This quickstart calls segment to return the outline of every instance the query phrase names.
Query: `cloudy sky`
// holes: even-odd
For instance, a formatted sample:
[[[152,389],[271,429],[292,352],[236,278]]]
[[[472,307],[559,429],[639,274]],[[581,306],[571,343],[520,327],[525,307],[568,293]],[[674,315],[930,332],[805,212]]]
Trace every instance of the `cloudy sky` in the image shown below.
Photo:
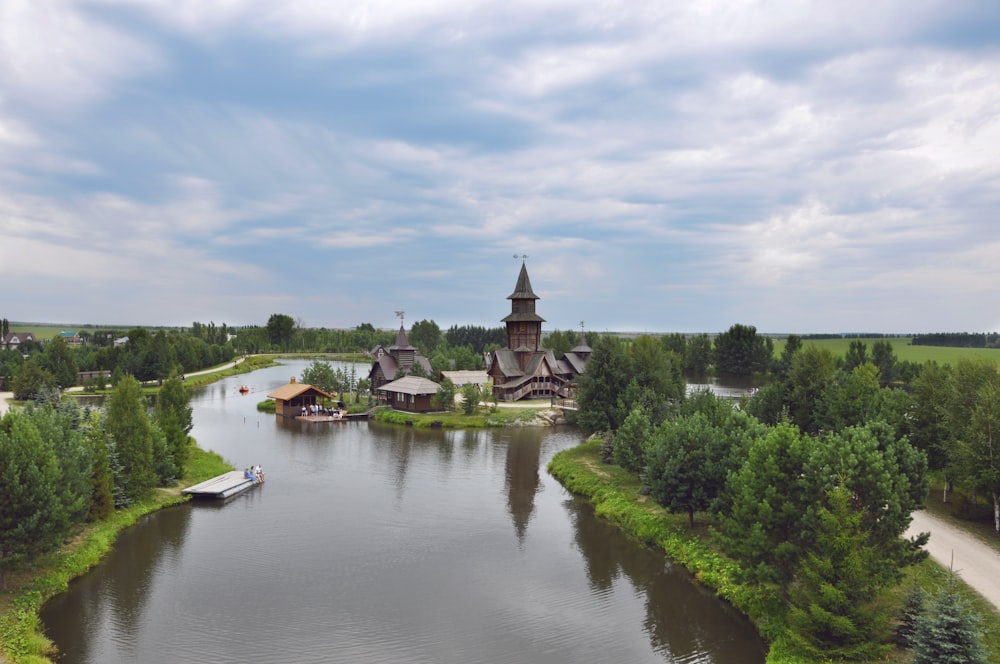
[[[680,1],[281,0],[1,0],[0,21],[0,316],[17,321],[149,325],[264,324],[271,313],[289,314],[311,327],[395,326],[394,310],[406,310],[406,321],[500,326],[524,254],[546,328],[604,330],[718,332],[739,321],[765,332],[1000,331],[1000,4],[994,0]]]

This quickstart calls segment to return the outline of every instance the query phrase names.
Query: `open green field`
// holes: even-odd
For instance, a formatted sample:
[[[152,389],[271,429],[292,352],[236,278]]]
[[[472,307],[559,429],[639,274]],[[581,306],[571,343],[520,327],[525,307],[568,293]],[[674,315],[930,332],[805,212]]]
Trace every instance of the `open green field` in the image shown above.
[[[107,330],[127,330],[137,326],[130,326],[82,324],[23,323],[22,323],[10,321],[10,332],[32,333],[38,341],[53,338],[63,331],[84,332],[91,332],[96,329]],[[153,330],[161,329],[157,327],[138,326]],[[164,327],[163,329],[173,329]]]
[[[954,365],[959,359],[985,360],[1000,363],[1000,349],[968,348],[911,345],[911,337],[894,337],[885,339],[872,338],[850,339],[845,338],[825,339],[803,339],[803,345],[812,345],[830,350],[835,356],[845,356],[852,341],[861,341],[866,344],[869,356],[874,343],[878,341],[889,341],[898,360],[915,362],[921,364],[931,359],[941,365]],[[785,344],[785,339],[774,339],[775,356],[780,356]]]

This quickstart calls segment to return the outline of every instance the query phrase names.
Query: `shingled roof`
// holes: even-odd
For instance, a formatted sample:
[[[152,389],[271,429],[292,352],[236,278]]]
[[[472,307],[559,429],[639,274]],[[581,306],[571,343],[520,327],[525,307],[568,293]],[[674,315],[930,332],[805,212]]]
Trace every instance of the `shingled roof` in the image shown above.
[[[515,288],[514,292],[509,295],[506,299],[531,299],[536,300],[540,298],[533,292],[528,275],[525,263],[523,262]]]

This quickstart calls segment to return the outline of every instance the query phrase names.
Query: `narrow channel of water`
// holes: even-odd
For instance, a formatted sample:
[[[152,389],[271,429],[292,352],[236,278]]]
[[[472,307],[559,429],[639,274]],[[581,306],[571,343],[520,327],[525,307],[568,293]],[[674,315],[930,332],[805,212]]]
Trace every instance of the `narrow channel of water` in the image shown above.
[[[207,386],[194,397],[196,439],[238,466],[262,463],[268,483],[221,505],[189,504],[155,513],[124,534],[107,560],[46,606],[42,617],[48,633],[63,653],[60,663],[171,662],[440,662],[449,663],[710,662],[748,664],[764,661],[764,646],[748,622],[655,552],[639,547],[602,522],[547,474],[544,466],[556,451],[579,444],[581,435],[573,428],[524,428],[484,431],[423,431],[367,423],[286,423],[256,412],[255,404],[306,366],[306,362],[293,362]],[[246,397],[236,391],[243,382],[253,389]]]

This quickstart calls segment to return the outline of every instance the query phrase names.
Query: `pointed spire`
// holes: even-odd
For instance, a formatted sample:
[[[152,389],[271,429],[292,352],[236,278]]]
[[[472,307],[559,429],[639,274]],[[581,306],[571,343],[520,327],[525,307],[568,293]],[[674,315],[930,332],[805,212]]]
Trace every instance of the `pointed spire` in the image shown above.
[[[533,292],[528,275],[525,262],[522,260],[522,265],[518,279],[513,293],[506,297],[509,299],[531,299],[536,300],[540,298]]]
[[[410,346],[402,323],[401,324],[394,345],[389,348],[392,350],[411,350],[415,347]]]

